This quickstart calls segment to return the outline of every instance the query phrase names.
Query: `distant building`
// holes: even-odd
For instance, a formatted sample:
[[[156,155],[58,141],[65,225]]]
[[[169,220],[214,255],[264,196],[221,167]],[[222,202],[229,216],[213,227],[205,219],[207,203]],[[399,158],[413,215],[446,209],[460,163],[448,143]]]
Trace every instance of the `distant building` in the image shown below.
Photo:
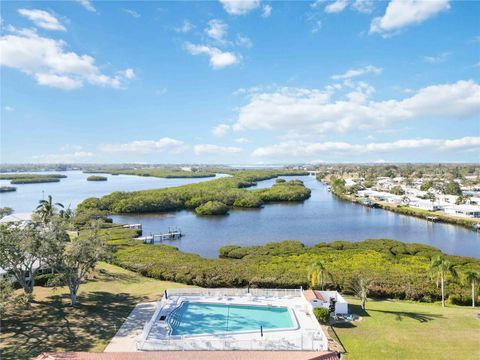
[[[335,304],[335,314],[348,314],[348,304],[344,298],[336,291],[326,291],[314,290],[308,289],[310,290],[304,290],[304,295],[308,302],[309,301],[314,308],[318,307],[329,308],[331,303],[334,302]]]
[[[445,208],[445,213],[452,215],[467,217],[472,218],[480,218],[480,206],[478,205],[453,205],[455,206],[450,206]]]
[[[8,215],[0,219],[0,224],[14,224],[21,225],[26,224],[32,221],[32,213],[18,213],[14,214]]]

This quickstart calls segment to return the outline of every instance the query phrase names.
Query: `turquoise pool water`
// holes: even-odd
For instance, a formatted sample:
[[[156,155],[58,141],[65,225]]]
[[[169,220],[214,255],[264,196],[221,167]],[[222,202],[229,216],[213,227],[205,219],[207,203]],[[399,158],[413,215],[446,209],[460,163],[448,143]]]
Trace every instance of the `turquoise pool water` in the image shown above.
[[[293,328],[293,322],[287,307],[237,305],[185,302],[178,308],[177,308],[169,319],[169,323],[172,329],[171,334],[176,335],[212,334],[219,333],[245,331],[260,331],[260,325],[265,330],[282,329]]]

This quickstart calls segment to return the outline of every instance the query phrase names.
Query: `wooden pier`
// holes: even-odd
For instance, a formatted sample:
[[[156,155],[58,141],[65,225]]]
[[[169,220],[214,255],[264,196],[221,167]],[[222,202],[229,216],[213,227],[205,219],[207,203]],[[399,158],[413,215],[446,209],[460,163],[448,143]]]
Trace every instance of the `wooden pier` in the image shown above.
[[[153,244],[156,242],[160,242],[168,240],[177,240],[184,236],[184,235],[179,228],[173,227],[169,227],[168,232],[164,233],[156,234],[149,234],[151,235],[136,238],[137,240],[141,240],[146,244]]]

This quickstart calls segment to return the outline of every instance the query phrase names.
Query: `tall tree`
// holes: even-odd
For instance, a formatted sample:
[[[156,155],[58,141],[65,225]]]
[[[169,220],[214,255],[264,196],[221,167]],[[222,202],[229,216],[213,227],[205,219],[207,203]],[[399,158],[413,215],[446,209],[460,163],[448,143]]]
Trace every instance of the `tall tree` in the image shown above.
[[[445,305],[445,295],[444,286],[447,276],[451,276],[455,278],[458,276],[456,271],[453,265],[442,255],[438,255],[438,256],[432,259],[429,267],[432,274],[436,277],[437,287],[440,281],[441,289],[442,307],[446,306]]]
[[[351,288],[356,295],[360,298],[361,302],[361,306],[365,311],[367,298],[369,291],[368,287],[373,281],[373,279],[364,277],[361,275],[356,275],[352,280],[351,284]]]
[[[36,224],[30,224],[21,227],[10,225],[0,227],[0,266],[11,274],[20,285],[28,296],[32,294],[35,280],[35,275],[38,271],[40,266],[40,255],[42,251],[43,244],[41,240],[41,232],[39,228]]]
[[[40,200],[38,205],[36,209],[37,213],[39,213],[43,222],[46,223],[50,221],[50,220],[56,212],[57,207],[64,209],[64,205],[60,203],[53,203],[52,195],[48,195],[47,200]]]
[[[100,235],[98,223],[93,223],[90,228],[82,233],[77,237],[64,244],[58,244],[63,248],[57,250],[58,256],[57,255],[56,267],[64,284],[68,286],[70,294],[70,302],[71,306],[77,305],[77,296],[79,287],[81,283],[85,278],[89,272],[93,270],[97,262],[107,254],[107,245],[105,236]]]
[[[475,288],[478,282],[480,282],[480,273],[475,271],[467,271],[464,276],[465,276],[465,282],[469,284],[471,284],[472,298],[472,307],[475,307]]]
[[[327,270],[324,263],[320,260],[318,260],[310,265],[308,273],[308,277],[310,284],[311,287],[313,288],[319,284],[322,290],[324,287],[324,281],[325,275],[330,275]]]

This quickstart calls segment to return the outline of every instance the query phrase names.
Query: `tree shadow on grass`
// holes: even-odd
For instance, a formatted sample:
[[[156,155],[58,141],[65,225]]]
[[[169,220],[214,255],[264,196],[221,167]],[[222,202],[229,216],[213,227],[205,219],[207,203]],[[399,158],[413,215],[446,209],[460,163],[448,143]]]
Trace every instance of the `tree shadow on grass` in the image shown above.
[[[366,310],[364,309],[362,309],[361,305],[355,304],[348,304],[348,309],[350,314],[354,314],[363,317],[368,317],[370,316]],[[368,304],[367,305],[368,307]]]
[[[376,312],[394,315],[397,321],[403,321],[404,318],[407,318],[415,320],[424,323],[437,319],[445,318],[444,317],[444,316],[439,314],[421,313],[417,312],[397,311],[375,310],[369,310],[372,312]]]
[[[114,294],[107,292],[98,291],[79,295],[79,305],[75,307],[68,306],[68,295],[61,296],[57,295],[51,297],[44,301],[34,301],[29,308],[4,316],[1,325],[2,359],[32,358],[43,352],[50,351],[87,351],[100,343],[107,343],[116,333],[135,306],[144,299],[140,297],[134,297],[125,293]]]

